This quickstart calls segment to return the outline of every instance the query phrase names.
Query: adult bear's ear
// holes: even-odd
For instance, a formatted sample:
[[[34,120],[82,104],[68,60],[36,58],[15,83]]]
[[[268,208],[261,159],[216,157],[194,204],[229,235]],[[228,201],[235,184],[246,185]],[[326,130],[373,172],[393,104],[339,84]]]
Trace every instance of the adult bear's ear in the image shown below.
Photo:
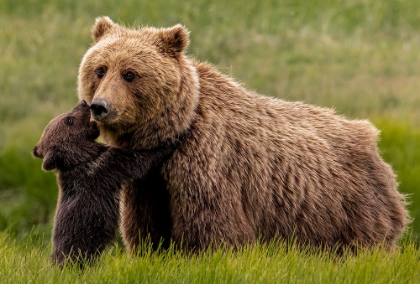
[[[189,43],[189,31],[185,27],[180,24],[178,24],[170,28],[160,30],[161,47],[163,52],[165,52],[175,56],[176,57],[185,50]]]
[[[96,43],[105,35],[111,32],[114,27],[117,26],[110,18],[105,16],[106,17],[103,17],[97,18],[95,24],[92,29],[92,35],[95,42]]]

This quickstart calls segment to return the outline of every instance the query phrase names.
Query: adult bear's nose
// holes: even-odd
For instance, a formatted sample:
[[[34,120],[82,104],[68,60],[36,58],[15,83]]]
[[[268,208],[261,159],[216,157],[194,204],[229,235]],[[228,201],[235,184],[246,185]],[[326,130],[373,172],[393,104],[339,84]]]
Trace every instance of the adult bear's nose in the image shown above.
[[[100,99],[94,99],[91,104],[90,109],[92,114],[95,119],[96,120],[100,120],[106,116],[109,112],[110,107],[106,100]]]

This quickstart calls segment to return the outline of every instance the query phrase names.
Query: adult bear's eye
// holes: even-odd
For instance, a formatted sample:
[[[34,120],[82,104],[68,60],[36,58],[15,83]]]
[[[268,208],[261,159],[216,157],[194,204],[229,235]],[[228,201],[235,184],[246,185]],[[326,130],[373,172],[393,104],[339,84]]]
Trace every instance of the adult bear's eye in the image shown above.
[[[98,77],[99,78],[103,78],[106,73],[107,69],[104,67],[99,67],[96,71],[96,73]]]
[[[74,122],[74,118],[72,117],[67,117],[66,120],[66,124],[68,125],[72,125]]]
[[[134,81],[132,80],[136,77],[135,76],[134,72],[130,71],[128,71],[122,74],[122,75],[124,79],[125,80],[129,82]]]

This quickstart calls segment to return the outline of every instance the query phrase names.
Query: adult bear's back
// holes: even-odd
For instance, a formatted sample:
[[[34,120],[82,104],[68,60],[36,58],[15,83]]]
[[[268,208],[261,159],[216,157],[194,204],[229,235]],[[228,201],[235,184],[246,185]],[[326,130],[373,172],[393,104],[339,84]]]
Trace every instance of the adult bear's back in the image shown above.
[[[200,100],[197,110],[197,116],[181,150],[174,155],[167,167],[168,188],[172,198],[172,209],[175,216],[173,232],[187,240],[192,246],[205,247],[217,240],[230,244],[236,244],[259,238],[270,239],[276,236],[286,238],[294,235],[299,242],[332,246],[339,243],[349,245],[359,243],[368,246],[377,244],[384,240],[392,247],[407,223],[403,196],[398,193],[394,175],[390,167],[380,158],[376,144],[378,131],[367,121],[348,120],[334,114],[333,110],[261,96],[248,91],[206,64],[197,64],[200,81]],[[184,237],[187,230],[189,238]]]

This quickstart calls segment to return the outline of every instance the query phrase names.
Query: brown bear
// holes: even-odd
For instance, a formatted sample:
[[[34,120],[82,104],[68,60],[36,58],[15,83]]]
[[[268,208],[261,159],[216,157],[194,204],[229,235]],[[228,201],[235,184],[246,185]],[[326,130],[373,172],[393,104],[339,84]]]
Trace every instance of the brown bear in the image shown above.
[[[335,247],[374,246],[380,243],[393,248],[406,227],[408,220],[405,197],[397,191],[396,178],[390,166],[382,160],[377,147],[378,130],[367,121],[346,119],[330,110],[298,102],[290,102],[260,95],[248,90],[210,65],[189,58],[185,53],[189,40],[188,31],[181,25],[161,29],[149,27],[130,29],[114,23],[108,17],[98,18],[93,28],[94,43],[84,56],[79,70],[78,85],[79,98],[90,104],[92,116],[98,123],[103,140],[110,145],[127,149],[149,149],[180,138],[181,144],[158,170],[152,170],[145,179],[134,181],[122,189],[122,234],[129,251],[138,246],[139,241],[149,236],[155,244],[162,238],[181,244],[188,249],[199,250],[215,245],[237,246],[258,240],[285,239],[293,236],[298,243],[314,246]]]
[[[90,108],[83,100],[71,111],[55,118],[46,127],[39,142],[32,151],[34,156],[43,159],[42,168],[47,171],[56,170],[58,175],[59,195],[53,232],[53,250],[51,259],[61,267],[67,258],[82,266],[86,263],[92,263],[114,239],[119,224],[119,193],[122,183],[134,179],[141,179],[152,168],[162,161],[172,150],[173,145],[158,149],[139,151],[133,151],[111,148],[94,141],[99,135],[99,130],[95,122],[90,122]]]

